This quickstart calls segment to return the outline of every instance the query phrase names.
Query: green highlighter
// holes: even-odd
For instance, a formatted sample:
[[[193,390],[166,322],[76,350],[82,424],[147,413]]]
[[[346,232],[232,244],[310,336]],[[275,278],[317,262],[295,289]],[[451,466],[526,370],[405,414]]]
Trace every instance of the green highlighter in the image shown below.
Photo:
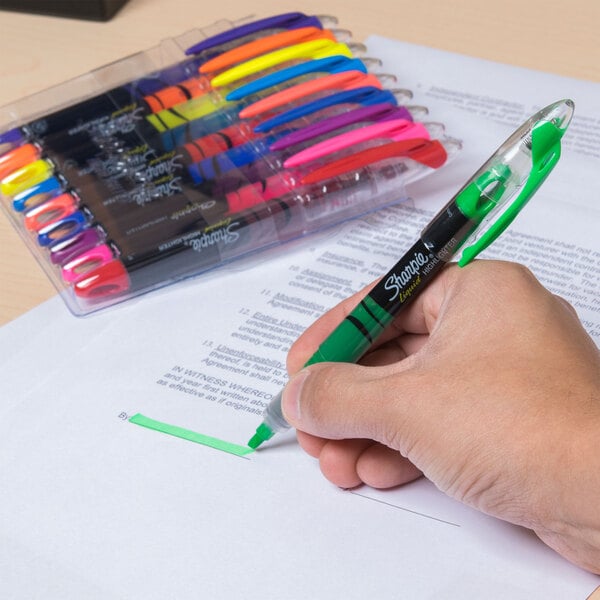
[[[553,103],[535,114],[516,130],[421,232],[420,238],[356,307],[324,341],[305,366],[321,362],[357,362],[392,321],[432,280],[460,249],[463,249],[457,264],[465,266],[487,247],[506,229],[544,181],[560,158],[562,138],[573,116],[574,103],[568,99]],[[283,416],[281,406],[281,392],[266,407],[262,422],[248,443],[249,447],[256,448],[279,432],[290,428]]]

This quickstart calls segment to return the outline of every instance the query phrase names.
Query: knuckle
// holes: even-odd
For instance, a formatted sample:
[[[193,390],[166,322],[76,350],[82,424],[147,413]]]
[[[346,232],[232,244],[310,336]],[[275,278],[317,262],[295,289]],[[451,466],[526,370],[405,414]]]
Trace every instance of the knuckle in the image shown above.
[[[308,367],[310,374],[304,385],[303,398],[303,404],[308,405],[314,418],[319,418],[324,413],[325,403],[329,402],[340,393],[338,384],[340,380],[338,372],[343,365],[329,364],[319,364],[321,365]]]

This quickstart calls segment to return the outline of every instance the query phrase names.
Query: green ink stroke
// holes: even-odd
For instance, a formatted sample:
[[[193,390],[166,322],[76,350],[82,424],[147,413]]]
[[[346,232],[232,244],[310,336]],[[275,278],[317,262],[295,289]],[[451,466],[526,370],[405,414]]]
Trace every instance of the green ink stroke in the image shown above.
[[[129,421],[134,424],[200,444],[238,456],[244,456],[253,452],[254,450],[248,447],[235,444],[215,438],[177,426],[157,421],[138,413],[130,417]]]

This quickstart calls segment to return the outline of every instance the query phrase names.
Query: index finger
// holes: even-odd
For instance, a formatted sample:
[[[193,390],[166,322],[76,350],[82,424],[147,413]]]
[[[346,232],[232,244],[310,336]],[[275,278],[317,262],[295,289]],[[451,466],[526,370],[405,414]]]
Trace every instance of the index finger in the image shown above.
[[[440,309],[448,289],[455,279],[459,268],[455,265],[449,265],[409,304],[397,315],[391,326],[387,328],[375,342],[373,348],[385,343],[390,340],[404,334],[425,334],[430,332],[435,323]],[[379,282],[377,280],[332,308],[305,330],[292,346],[288,354],[287,362],[288,372],[294,373],[301,369],[330,333],[345,319],[373,288]]]

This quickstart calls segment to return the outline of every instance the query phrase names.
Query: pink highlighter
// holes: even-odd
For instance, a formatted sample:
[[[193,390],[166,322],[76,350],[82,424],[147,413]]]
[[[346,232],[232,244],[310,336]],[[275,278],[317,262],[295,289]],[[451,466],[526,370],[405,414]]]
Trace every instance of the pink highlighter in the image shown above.
[[[359,144],[378,138],[382,138],[391,141],[400,141],[417,138],[430,139],[429,130],[421,123],[417,123],[403,119],[395,119],[381,122],[335,136],[296,153],[284,162],[285,168],[292,168]]]

